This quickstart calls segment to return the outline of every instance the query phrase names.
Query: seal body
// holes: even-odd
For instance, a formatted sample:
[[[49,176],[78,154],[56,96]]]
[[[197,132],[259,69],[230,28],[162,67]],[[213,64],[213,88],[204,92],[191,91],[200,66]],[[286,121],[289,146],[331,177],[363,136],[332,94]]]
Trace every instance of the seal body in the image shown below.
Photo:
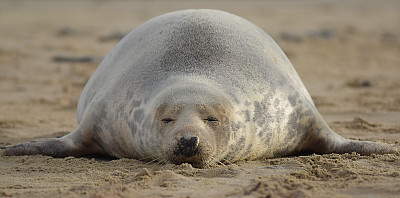
[[[5,155],[45,154],[58,157],[69,156],[80,156],[93,153],[106,154],[120,158],[133,158],[176,163],[188,162],[198,166],[210,165],[222,162],[228,163],[239,160],[285,156],[307,151],[319,153],[342,153],[355,151],[363,154],[396,152],[392,146],[372,142],[347,140],[333,132],[319,114],[308,92],[288,59],[273,39],[257,26],[242,18],[225,12],[213,10],[184,10],[170,13],[154,18],[143,24],[123,38],[104,59],[85,87],[79,100],[77,112],[78,126],[73,132],[61,138],[35,140],[5,149]]]

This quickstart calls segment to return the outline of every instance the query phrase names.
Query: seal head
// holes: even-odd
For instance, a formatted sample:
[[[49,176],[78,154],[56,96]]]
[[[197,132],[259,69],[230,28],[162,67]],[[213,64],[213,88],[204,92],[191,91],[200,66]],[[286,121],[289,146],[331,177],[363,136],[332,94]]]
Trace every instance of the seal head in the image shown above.
[[[160,147],[159,158],[160,160],[178,164],[185,162],[191,163],[195,166],[202,166],[216,160],[221,158],[219,151],[227,150],[230,138],[230,122],[233,118],[231,113],[233,110],[232,105],[225,94],[219,91],[210,85],[198,83],[189,83],[187,82],[180,85],[173,84],[163,89],[163,91],[155,97],[153,107],[154,111],[152,120],[155,132],[151,133],[160,135]]]

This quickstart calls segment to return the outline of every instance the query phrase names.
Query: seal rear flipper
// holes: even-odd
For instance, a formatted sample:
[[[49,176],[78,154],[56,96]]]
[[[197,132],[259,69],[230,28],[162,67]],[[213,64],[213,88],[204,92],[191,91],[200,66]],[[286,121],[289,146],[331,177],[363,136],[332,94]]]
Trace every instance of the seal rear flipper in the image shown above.
[[[305,150],[310,151],[321,154],[336,153],[341,154],[346,153],[350,153],[355,152],[364,155],[379,154],[394,153],[399,150],[394,146],[378,142],[365,141],[351,140],[344,138],[339,135],[332,130],[326,125],[325,127],[314,134],[310,134],[310,136],[307,141],[305,145],[307,145]]]
[[[102,149],[92,140],[90,139],[81,132],[76,129],[76,130],[60,138],[50,138],[33,140],[9,147],[6,147],[3,155],[9,156],[32,155],[43,155],[57,157],[62,157],[73,156],[77,157],[89,154],[99,154],[103,153]]]

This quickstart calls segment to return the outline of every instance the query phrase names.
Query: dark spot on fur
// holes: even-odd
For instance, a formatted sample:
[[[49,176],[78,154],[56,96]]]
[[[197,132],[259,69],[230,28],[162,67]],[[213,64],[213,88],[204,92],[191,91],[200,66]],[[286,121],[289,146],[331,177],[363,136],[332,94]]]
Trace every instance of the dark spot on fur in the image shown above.
[[[245,142],[246,138],[242,136],[239,140],[235,146],[236,149],[235,152],[242,150],[245,146]]]
[[[272,96],[266,95],[261,102],[254,102],[254,108],[255,108],[253,120],[256,125],[256,133],[259,137],[263,136],[264,133],[269,131],[271,130],[271,126],[274,126],[274,122],[279,122],[280,120],[284,115],[284,109],[278,105],[275,105],[271,104]]]
[[[139,109],[135,111],[134,112],[134,120],[139,123],[143,123],[142,122],[144,118],[144,111],[143,109]]]
[[[99,135],[97,136],[101,135],[102,131],[100,128],[101,127],[99,127],[95,124],[94,123],[92,128],[94,133],[97,134]]]
[[[135,107],[139,107],[141,105],[141,101],[139,100],[132,100],[131,105],[133,108],[132,109]]]
[[[250,114],[249,110],[246,110],[245,113],[246,118],[245,122],[250,122]]]
[[[246,138],[242,136],[237,142],[236,144],[233,144],[228,147],[229,151],[224,160],[229,161],[230,161],[234,158],[237,157],[238,153],[244,149],[245,147],[245,142]]]
[[[289,95],[288,98],[289,102],[292,107],[295,107],[296,105],[297,100],[298,96],[298,94],[293,94],[295,95]]]
[[[143,101],[145,105],[146,104],[147,104],[150,99],[150,96],[146,96]]]
[[[275,107],[278,107],[280,104],[280,99],[279,98],[275,98],[274,103],[273,103]]]
[[[259,130],[257,134],[258,138],[262,138],[264,136],[265,132],[265,131],[261,129],[262,130]]]
[[[252,151],[253,145],[250,143],[249,145],[248,143],[245,153],[242,155],[246,158]]]
[[[295,144],[299,144],[296,146],[300,146],[305,140],[308,136],[312,130],[316,130],[313,128],[316,126],[315,122],[315,116],[312,109],[309,109],[312,107],[305,106],[301,106],[299,105],[289,116],[289,121],[285,129],[289,132],[288,133],[286,137],[285,142],[292,142]],[[288,151],[288,149],[284,149],[281,151],[277,151],[273,154],[278,156],[285,155],[290,154],[283,151]],[[289,145],[292,146],[294,145]]]
[[[264,124],[265,122],[265,118],[264,113],[266,113],[266,107],[260,103],[256,101],[254,102],[255,110],[253,120],[256,124],[260,126]]]
[[[134,135],[137,133],[137,127],[135,123],[133,122],[128,122],[128,125],[131,130],[133,136]]]

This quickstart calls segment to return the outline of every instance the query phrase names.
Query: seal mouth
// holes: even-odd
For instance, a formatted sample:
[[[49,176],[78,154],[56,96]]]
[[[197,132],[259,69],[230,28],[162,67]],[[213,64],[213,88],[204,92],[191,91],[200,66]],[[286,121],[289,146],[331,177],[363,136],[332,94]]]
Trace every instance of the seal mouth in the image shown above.
[[[170,162],[178,165],[184,163],[188,163],[192,165],[192,166],[197,168],[201,168],[206,166],[209,158],[201,155],[197,155],[195,156],[188,157],[182,156],[174,156],[174,157],[169,159]]]

